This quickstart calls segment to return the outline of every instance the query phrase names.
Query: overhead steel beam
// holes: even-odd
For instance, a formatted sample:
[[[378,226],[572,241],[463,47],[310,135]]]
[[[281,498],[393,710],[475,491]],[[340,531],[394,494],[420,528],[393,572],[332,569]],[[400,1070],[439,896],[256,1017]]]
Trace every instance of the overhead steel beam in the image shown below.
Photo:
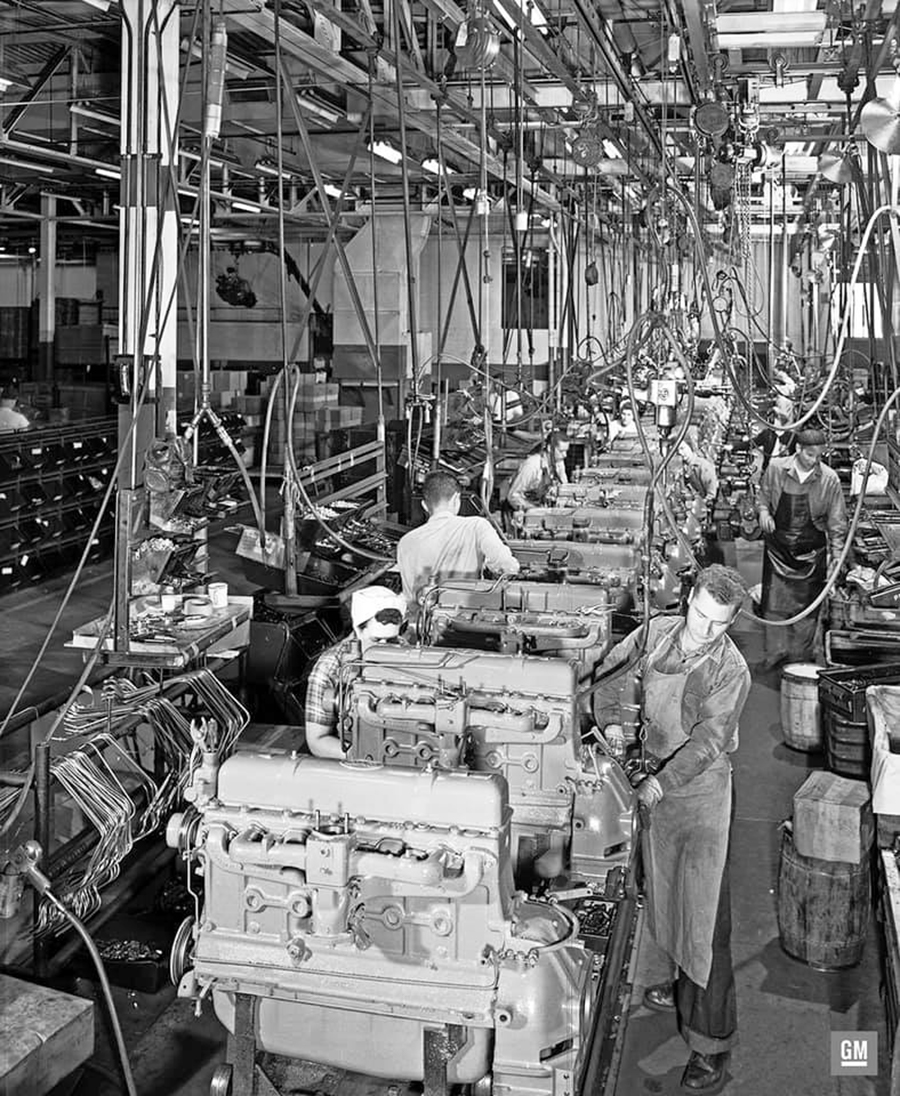
[[[70,54],[72,47],[68,46],[61,48],[50,58],[28,90],[24,98],[3,117],[0,127],[3,133],[7,135],[13,132],[26,111],[36,100],[40,93]]]
[[[443,25],[447,26],[454,39],[459,26],[467,20],[467,13],[453,0],[421,0],[424,7]],[[501,51],[495,60],[492,70],[492,75],[497,74],[508,84],[520,83],[523,96],[530,101],[534,101],[534,88],[528,81],[517,77],[514,66],[510,58]]]
[[[702,0],[682,0],[682,11],[687,30],[690,49],[690,56],[696,76],[696,90],[699,95],[705,95],[711,84],[708,53],[710,49],[709,35],[703,17]]]
[[[360,67],[321,45],[309,35],[282,21],[281,26],[281,48],[283,52],[299,60],[331,82],[341,82],[353,88],[365,97],[369,95],[369,74]],[[244,0],[226,0],[224,6],[226,14],[236,24],[264,38],[271,39],[274,32],[274,21],[271,13],[261,9],[249,11]],[[442,131],[441,138],[443,143],[473,163],[478,165],[483,154],[488,172],[495,178],[505,180],[507,175],[503,162],[489,152],[482,152],[482,146],[459,135]],[[452,96],[447,96],[442,88],[401,58],[409,78],[434,95],[450,109],[478,127],[479,115]],[[394,88],[372,81],[371,96],[392,119],[397,120],[397,103]],[[348,32],[377,48],[378,43],[369,38],[364,28],[350,17],[336,11],[332,5],[327,5],[330,13],[335,13],[337,26],[347,26]],[[418,112],[409,116],[409,124],[437,141],[437,126],[433,114]],[[557,199],[549,191],[526,180],[525,190],[535,195],[535,200],[546,208],[557,211],[561,208]],[[391,51],[381,50],[380,55],[390,63],[396,55]],[[496,140],[503,136],[491,130]],[[311,5],[319,9],[319,0]]]

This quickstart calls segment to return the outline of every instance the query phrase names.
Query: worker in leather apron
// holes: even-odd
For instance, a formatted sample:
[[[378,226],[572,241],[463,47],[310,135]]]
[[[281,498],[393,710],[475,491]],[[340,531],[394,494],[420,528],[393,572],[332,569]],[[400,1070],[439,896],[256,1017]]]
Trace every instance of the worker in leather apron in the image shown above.
[[[803,611],[821,593],[827,579],[829,554],[836,560],[842,550],[848,522],[842,489],[837,474],[820,462],[825,439],[822,431],[811,429],[798,432],[794,456],[772,458],[764,474],[759,491],[759,517],[764,543],[761,608],[766,620],[786,620]],[[817,635],[819,613],[818,609],[790,627],[766,627],[766,655],[762,665],[769,669],[784,661],[799,662],[816,661],[819,650]]]
[[[716,564],[699,573],[684,618],[660,617],[650,620],[645,652],[637,664],[642,677],[642,764],[636,794],[642,825],[641,843],[649,928],[671,963],[671,980],[647,988],[643,1002],[652,1009],[677,1011],[679,1030],[692,1051],[681,1084],[688,1092],[715,1093],[723,1086],[729,1051],[736,1041],[736,1001],[730,945],[731,922],[728,853],[732,805],[732,768],[729,754],[737,748],[739,718],[750,688],[750,675],[741,653],[726,634],[747,594],[738,572]],[[632,655],[640,628],[615,647],[604,661],[602,671],[615,666]],[[607,722],[594,706],[599,726]]]

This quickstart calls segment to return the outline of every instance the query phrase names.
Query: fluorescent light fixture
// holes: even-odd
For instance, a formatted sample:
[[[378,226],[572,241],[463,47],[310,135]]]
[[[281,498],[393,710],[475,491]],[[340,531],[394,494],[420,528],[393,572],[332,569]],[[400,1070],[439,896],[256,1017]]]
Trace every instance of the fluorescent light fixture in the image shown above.
[[[435,175],[443,174],[440,163],[436,158],[428,158],[422,162],[421,166],[424,171]]]
[[[332,124],[342,121],[344,116],[342,112],[336,108],[323,103],[316,99],[308,95],[302,94],[296,94],[296,100],[301,109],[315,115]]]
[[[102,167],[95,168],[96,175],[117,180],[121,180],[121,173],[118,169]]]
[[[826,28],[827,17],[825,11],[754,11],[734,14],[721,14],[716,16],[716,29],[719,48],[766,48],[795,46],[800,47],[811,46],[819,43]]]
[[[226,72],[242,80],[246,80],[254,70],[254,68],[227,55],[225,65]],[[185,37],[181,39],[180,47],[183,52],[190,50],[191,55],[202,60],[203,52],[201,44],[197,41],[192,41]]]
[[[0,76],[0,94],[4,93],[9,90],[9,89],[15,81],[7,77]]]
[[[613,159],[622,159],[622,154],[621,152],[614,142],[608,139],[604,139],[602,142],[603,148],[608,158]]]
[[[26,160],[22,160],[10,157],[0,156],[0,164],[7,164],[24,170],[35,171],[41,173],[52,174],[56,169],[52,166],[38,163]]]
[[[345,195],[341,188],[331,183],[324,183],[324,192],[330,197],[338,199]]]
[[[401,152],[385,141],[378,140],[373,143],[369,143],[368,148],[370,152],[395,165],[399,164],[403,158]]]
[[[233,210],[238,211],[254,213],[260,213],[261,211],[259,206],[238,200],[232,200],[231,205]]]
[[[83,0],[84,3],[95,8],[104,13],[108,11],[111,5],[111,0]]]
[[[294,173],[288,168],[283,168],[280,172],[278,166],[277,161],[267,158],[258,159],[255,165],[255,170],[260,173],[272,176],[278,178],[290,179],[294,177]]]
[[[219,153],[215,153],[209,156],[210,166],[221,169],[230,168],[241,168],[243,163],[236,157],[226,157]],[[181,147],[178,152],[185,158],[198,163],[201,161],[201,152],[195,148],[187,147]]]
[[[108,114],[84,102],[75,102],[70,104],[69,109],[71,114],[97,120],[116,127],[120,126],[121,123],[120,118],[112,114]]]

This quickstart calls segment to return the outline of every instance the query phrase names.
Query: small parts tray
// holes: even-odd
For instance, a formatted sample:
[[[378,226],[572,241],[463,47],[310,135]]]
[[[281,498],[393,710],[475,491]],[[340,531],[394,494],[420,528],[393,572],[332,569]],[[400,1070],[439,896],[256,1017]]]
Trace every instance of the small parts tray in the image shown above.
[[[833,712],[854,722],[863,723],[867,720],[866,689],[869,685],[881,685],[900,684],[900,662],[887,662],[879,664],[860,665],[844,669],[821,669],[818,676],[818,694],[820,704],[827,706]]]

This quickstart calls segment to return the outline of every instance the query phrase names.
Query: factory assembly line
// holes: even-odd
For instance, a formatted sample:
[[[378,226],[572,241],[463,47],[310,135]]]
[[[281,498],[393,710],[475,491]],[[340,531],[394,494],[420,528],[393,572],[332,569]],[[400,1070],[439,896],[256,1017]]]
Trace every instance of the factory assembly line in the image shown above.
[[[738,1006],[748,970],[732,963],[732,858],[743,833],[732,780],[745,727],[760,720],[759,690],[775,678],[785,756],[811,772],[779,834],[781,860],[771,879],[781,952],[812,976],[858,966],[877,894],[884,1005],[863,1000],[857,1018],[877,1016],[878,1096],[896,1096],[900,802],[900,625],[900,431],[897,351],[899,91],[898,14],[876,2],[860,10],[595,2],[236,0],[0,3],[0,599],[24,614],[0,694],[0,1013],[12,1016],[2,1092],[199,1096],[199,1074],[159,1083],[142,1040],[172,1024],[180,1037],[215,1018],[209,1096],[629,1096],[638,1089],[714,1094],[737,1083]],[[36,643],[27,592],[45,583],[60,604]],[[671,1034],[660,1054],[634,1050],[636,1014]],[[862,1066],[832,1055],[834,1084]],[[123,1016],[123,991],[144,997]]]

